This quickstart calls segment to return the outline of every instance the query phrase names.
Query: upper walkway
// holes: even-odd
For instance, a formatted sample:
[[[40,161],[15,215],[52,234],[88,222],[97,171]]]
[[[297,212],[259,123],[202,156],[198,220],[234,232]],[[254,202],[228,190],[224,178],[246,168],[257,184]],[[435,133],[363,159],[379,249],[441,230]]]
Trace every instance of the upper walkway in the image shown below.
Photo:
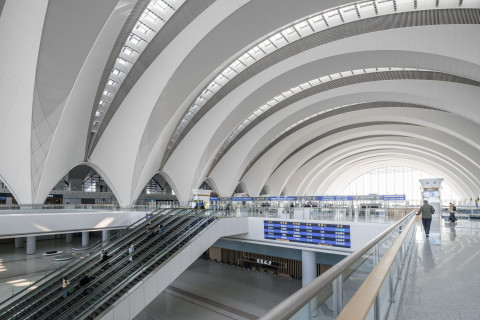
[[[401,304],[401,310],[398,318],[407,320],[416,319],[480,319],[480,309],[480,252],[480,221],[474,220],[458,220],[456,224],[441,220],[435,215],[431,226],[430,237],[426,239],[420,222],[417,222],[415,262],[408,280]]]
[[[67,204],[65,205],[37,205],[29,207],[21,207],[17,205],[9,206],[0,206],[0,239],[7,238],[38,235],[68,233],[86,231],[98,231],[108,229],[117,229],[126,227],[144,217],[146,213],[151,212],[157,208],[149,206],[141,206],[121,207],[113,205],[99,205]],[[343,222],[370,222],[384,224],[390,224],[402,218],[410,209],[406,208],[372,209],[353,209],[349,207],[311,208],[270,207],[266,208],[245,206],[239,206],[226,210],[210,209],[220,217],[253,217],[273,219],[319,220]]]

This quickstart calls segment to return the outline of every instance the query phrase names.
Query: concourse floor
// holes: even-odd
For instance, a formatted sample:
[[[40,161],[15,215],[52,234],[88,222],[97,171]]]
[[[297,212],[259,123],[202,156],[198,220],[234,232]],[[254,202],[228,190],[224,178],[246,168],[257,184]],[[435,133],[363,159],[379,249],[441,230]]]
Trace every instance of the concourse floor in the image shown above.
[[[183,273],[165,290],[142,311],[134,320],[176,320],[193,319],[197,320],[208,319],[257,319],[286,298],[301,288],[301,280],[293,280],[217,263],[199,259]]]
[[[30,285],[31,283],[40,279],[45,275],[67,262],[54,261],[55,256],[44,256],[43,253],[53,250],[76,254],[72,249],[81,247],[81,238],[75,236],[72,243],[67,243],[64,238],[60,239],[41,240],[36,242],[36,254],[30,255],[26,255],[25,243],[23,248],[15,248],[13,243],[4,244],[0,244],[0,302],[6,299],[17,292]],[[90,236],[90,244],[99,240],[99,238]]]
[[[301,287],[301,281],[270,275],[232,266],[199,259],[192,265],[137,316],[135,320],[180,319],[257,319],[262,315],[296,291]],[[81,247],[81,238],[75,237],[72,243],[66,243],[65,239],[57,239],[37,241],[37,249],[35,255],[25,255],[25,248],[14,248],[14,243],[0,244],[0,302],[26,287],[49,272],[59,267],[63,262],[53,261],[54,256],[42,256],[44,252],[54,250],[71,253],[73,248]],[[90,244],[100,239],[90,236]]]
[[[480,319],[480,223],[476,220],[458,220],[456,224],[439,220],[434,216],[430,232],[430,237],[426,238],[420,222],[417,223],[416,246],[415,259],[411,274],[408,278],[398,319],[410,320],[415,319]]]

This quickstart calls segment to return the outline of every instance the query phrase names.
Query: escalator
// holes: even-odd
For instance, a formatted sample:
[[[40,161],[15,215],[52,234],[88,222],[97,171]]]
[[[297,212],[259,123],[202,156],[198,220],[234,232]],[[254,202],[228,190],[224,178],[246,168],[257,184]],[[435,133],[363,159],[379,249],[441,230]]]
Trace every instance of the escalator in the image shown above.
[[[66,299],[59,297],[47,308],[43,307],[28,315],[23,315],[22,319],[54,319],[58,318],[67,319],[92,319],[98,316],[119,298],[163,262],[188,243],[192,237],[213,221],[213,217],[209,216],[209,212],[202,210],[195,210],[187,214],[173,219],[167,226],[164,232],[149,239],[145,235],[138,244],[133,256],[133,261],[129,263],[127,251],[123,252],[105,272],[98,273],[98,266],[93,272],[95,278],[87,286],[80,288],[71,296]]]
[[[53,272],[37,283],[38,287],[34,288],[30,288],[25,292],[20,292],[15,299],[11,299],[10,305],[3,305],[0,314],[0,319],[24,319],[35,314],[39,308],[47,308],[57,301],[58,296],[62,296],[61,279],[66,275],[70,280],[72,285],[78,282],[84,274],[92,271],[97,272],[103,268],[105,268],[107,263],[101,263],[99,260],[99,254],[102,249],[106,250],[117,257],[123,255],[123,248],[131,242],[137,243],[141,243],[146,236],[144,231],[147,223],[157,224],[161,223],[167,226],[179,217],[184,215],[187,216],[190,210],[184,209],[169,209],[165,210],[158,210],[152,213],[153,217],[147,221],[143,218],[126,228],[110,239],[108,246],[100,242],[91,247],[87,250],[82,258],[72,261],[60,269]]]

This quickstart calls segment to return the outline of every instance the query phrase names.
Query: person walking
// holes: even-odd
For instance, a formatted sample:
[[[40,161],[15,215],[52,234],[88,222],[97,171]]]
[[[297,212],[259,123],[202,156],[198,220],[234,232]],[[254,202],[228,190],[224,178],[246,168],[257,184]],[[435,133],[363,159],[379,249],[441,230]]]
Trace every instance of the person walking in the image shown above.
[[[422,222],[425,232],[426,237],[428,238],[429,236],[430,227],[432,219],[432,214],[436,213],[435,212],[435,208],[434,210],[433,206],[429,205],[427,200],[423,200],[423,204],[418,211],[416,215],[422,215]]]
[[[129,250],[128,248],[129,257],[129,261],[132,262],[133,260],[133,254],[134,248],[133,243],[130,243]]]
[[[456,207],[454,207],[456,206],[452,203],[449,204],[449,209],[448,209],[450,214],[450,218],[449,216],[450,222],[452,222],[456,223],[457,219],[455,216]]]
[[[62,280],[62,287],[64,290],[63,297],[67,299],[68,293],[67,287],[71,284],[70,283],[68,279],[69,278],[65,276]]]

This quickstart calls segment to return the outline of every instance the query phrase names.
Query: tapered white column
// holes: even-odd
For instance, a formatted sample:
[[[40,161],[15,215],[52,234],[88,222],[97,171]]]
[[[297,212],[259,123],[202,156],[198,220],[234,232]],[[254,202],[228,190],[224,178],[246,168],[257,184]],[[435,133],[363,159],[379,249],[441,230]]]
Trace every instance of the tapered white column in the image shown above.
[[[109,230],[102,230],[102,242],[104,246],[106,245],[109,239]]]
[[[89,243],[89,233],[88,231],[86,232],[82,232],[82,247],[84,248],[88,247]]]
[[[26,253],[28,255],[37,253],[36,252],[36,237],[34,236],[26,236],[27,240]]]
[[[311,283],[315,279],[317,275],[317,271],[316,252],[302,250],[302,287],[304,287]],[[316,299],[313,299],[310,303],[311,314],[313,317],[316,313]]]
[[[24,241],[25,241],[24,237],[19,237],[15,238],[15,248],[23,248],[24,246]]]

